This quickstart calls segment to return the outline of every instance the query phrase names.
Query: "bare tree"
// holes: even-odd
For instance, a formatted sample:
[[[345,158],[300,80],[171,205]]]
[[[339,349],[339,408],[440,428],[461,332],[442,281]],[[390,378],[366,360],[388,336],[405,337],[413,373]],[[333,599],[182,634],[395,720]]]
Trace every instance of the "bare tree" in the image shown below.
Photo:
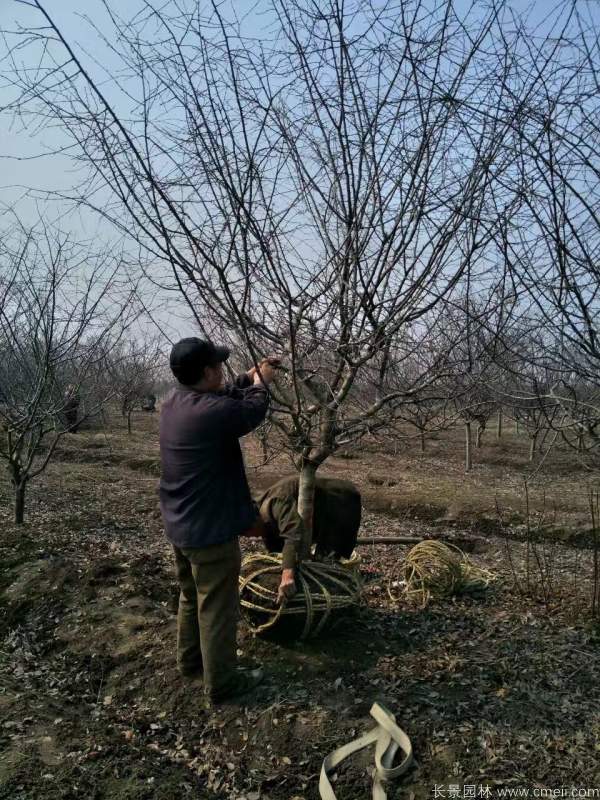
[[[416,430],[419,438],[420,451],[424,454],[426,450],[426,440],[427,434],[447,430],[453,425],[454,420],[448,413],[448,404],[435,396],[429,397],[424,393],[413,401],[404,404],[398,411],[398,418],[406,422]]]
[[[471,297],[469,284],[465,287],[467,291],[447,309],[445,327],[452,343],[449,358],[451,370],[446,382],[446,393],[453,403],[456,416],[464,423],[465,439],[465,471],[469,472],[472,467],[472,425],[476,424],[476,447],[481,447],[483,434],[492,415],[498,408],[497,385],[500,379],[502,364],[508,353],[507,343],[516,320],[514,296],[506,296],[502,282],[485,291],[480,287],[476,297]]]
[[[513,413],[516,420],[525,430],[529,439],[529,463],[533,462],[541,433],[551,428],[556,418],[559,407],[558,403],[549,396],[548,387],[540,384],[534,380],[529,387],[521,386],[519,396],[515,401],[513,408]]]
[[[96,388],[103,385],[102,371],[98,367],[135,316],[132,289],[123,292],[121,265],[112,257],[94,255],[61,234],[44,229],[40,231],[14,231],[3,234],[0,254],[0,458],[6,462],[15,494],[15,522],[23,523],[27,485],[46,469],[62,436],[75,429],[86,416],[97,411],[109,394]],[[75,420],[70,413],[74,397],[78,406]]]
[[[600,161],[598,156],[600,139],[600,36],[597,17],[590,8],[570,3],[563,25],[554,27],[555,35],[539,51],[544,57],[532,63],[532,69],[546,74],[523,105],[510,141],[515,154],[515,184],[519,183],[519,206],[503,225],[504,253],[516,283],[527,291],[532,314],[546,331],[545,346],[532,361],[552,371],[548,391],[566,412],[554,420],[577,447],[591,417],[578,403],[582,415],[569,413],[574,407],[577,384],[586,385],[584,405],[600,407],[592,395],[600,395],[600,348],[598,328],[600,319]]]
[[[552,417],[545,417],[548,428],[559,433],[562,441],[581,455],[586,454],[597,455],[600,449],[600,388],[597,381],[587,381],[576,368],[564,373],[560,380],[555,379],[545,405],[553,403],[556,410]],[[576,363],[576,358],[572,358],[571,364]]]
[[[554,444],[558,437],[579,453],[595,454],[600,444],[600,388],[596,380],[586,380],[587,367],[579,363],[579,353],[570,351],[559,341],[557,328],[541,324],[539,318],[525,314],[520,317],[507,343],[507,356],[502,359],[500,376],[496,383],[496,393],[517,422],[517,432],[524,430],[530,440],[529,460],[533,461],[536,451],[541,449],[550,435]]]
[[[126,419],[128,435],[132,432],[132,415],[135,410],[141,408],[144,398],[150,395],[155,395],[159,367],[164,358],[157,342],[146,339],[138,341],[134,339],[129,339],[113,347],[108,354],[104,365],[105,377],[115,398],[119,403],[121,415]]]
[[[363,405],[372,403],[394,391],[398,397],[379,413],[378,420],[390,436],[402,439],[406,437],[406,423],[415,429],[419,438],[420,450],[424,454],[427,433],[445,430],[453,425],[454,421],[449,411],[447,393],[447,379],[452,373],[453,366],[449,357],[453,345],[448,339],[443,303],[434,311],[426,315],[415,325],[405,330],[395,345],[385,348],[373,365],[369,391],[363,386]]]
[[[377,3],[295,0],[259,3],[269,27],[264,39],[246,36],[243,21],[227,18],[221,5],[179,4],[156,8],[149,4],[129,22],[107,6],[115,30],[103,36],[119,65],[108,82],[83,65],[83,55],[64,37],[41,2],[26,3],[39,11],[41,25],[11,39],[12,79],[20,87],[19,113],[41,115],[42,124],[58,124],[70,134],[79,160],[89,167],[89,181],[74,201],[87,203],[135,240],[154,270],[166,266],[201,327],[209,317],[220,330],[230,330],[253,360],[273,350],[285,352],[287,370],[273,388],[276,423],[289,443],[301,474],[299,506],[310,536],[315,471],[341,443],[368,433],[403,390],[382,391],[366,408],[356,401],[361,378],[400,344],[405,331],[451,294],[465,274],[476,277],[488,270],[499,218],[509,218],[515,197],[510,178],[513,155],[503,144],[522,112],[522,100],[543,77],[534,70],[524,70],[518,57],[522,26],[503,23],[502,4],[474,5],[461,16],[450,0],[427,7],[417,0]]]

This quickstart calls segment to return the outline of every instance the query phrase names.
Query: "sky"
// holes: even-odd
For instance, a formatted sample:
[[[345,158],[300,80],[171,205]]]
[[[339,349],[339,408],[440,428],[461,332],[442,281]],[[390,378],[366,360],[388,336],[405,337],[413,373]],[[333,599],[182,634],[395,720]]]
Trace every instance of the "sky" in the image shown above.
[[[18,203],[21,214],[35,218],[43,207],[39,199],[35,202],[25,200],[24,195],[34,187],[38,196],[43,195],[44,191],[68,190],[76,179],[68,157],[54,154],[46,157],[38,157],[41,152],[60,148],[67,140],[56,131],[27,132],[18,124],[0,116],[0,208]],[[84,61],[94,69],[93,58],[109,73],[115,57],[102,43],[82,13],[82,4],[86,13],[100,29],[109,29],[108,19],[101,0],[86,0],[85,5],[79,0],[45,0],[45,6],[68,40],[75,43],[78,51],[88,53]],[[15,0],[0,0],[0,13],[1,27],[12,28],[19,25],[25,27],[39,23],[40,13]],[[532,8],[532,17],[542,22],[555,3],[550,0],[513,0],[510,5],[520,13]],[[72,224],[86,235],[97,235],[91,220],[75,219]],[[595,0],[580,0],[580,5],[600,20],[600,3]],[[255,0],[233,0],[238,14],[250,11],[256,4]],[[260,18],[251,16],[249,20],[250,30],[260,36],[261,30]],[[0,109],[12,94],[9,88],[0,85]],[[127,0],[127,13],[133,15],[141,5],[140,0]],[[471,5],[465,0],[457,0],[457,9]],[[4,54],[4,45],[0,40],[0,59]]]
[[[40,155],[46,152],[58,150],[67,143],[66,135],[55,129],[25,130],[20,122],[0,113],[0,220],[4,214],[7,220],[14,211],[26,225],[42,217],[55,223],[79,239],[115,244],[115,232],[103,221],[89,212],[73,210],[63,202],[45,199],[46,192],[67,191],[79,181],[69,156],[62,154]],[[82,7],[101,30],[109,30],[108,19],[101,0],[54,0],[46,0],[44,5],[68,40],[76,45],[76,51],[85,53],[83,61],[96,74],[104,73],[105,78],[110,79],[111,68],[116,64],[115,56],[100,42],[97,34],[82,15]],[[40,13],[15,0],[0,0],[0,27],[8,30],[39,25]],[[159,322],[171,339],[189,331],[188,313],[182,301],[176,297],[168,312],[161,312]],[[539,22],[543,30],[545,18],[555,2],[514,0],[511,4],[518,13],[531,9],[531,18]],[[600,3],[595,0],[578,0],[578,6],[600,21]],[[234,3],[238,16],[251,11],[256,0],[229,0]],[[251,16],[248,23],[250,32],[260,37],[264,21],[258,16]],[[11,89],[0,84],[0,109],[11,99]],[[133,15],[141,5],[140,0],[126,0],[127,14]],[[459,11],[471,4],[465,0],[457,0],[456,6]],[[0,40],[0,65],[5,45]]]
[[[0,114],[0,214],[3,209],[9,220],[14,211],[25,224],[31,224],[42,217],[81,240],[113,244],[120,239],[104,220],[84,209],[75,210],[72,204],[53,197],[48,199],[48,193],[62,192],[67,195],[79,182],[82,176],[68,154],[57,152],[71,143],[70,137],[57,128],[48,127],[40,129],[9,116]],[[49,0],[43,4],[68,41],[74,45],[77,53],[82,54],[84,63],[97,74],[103,74],[106,81],[117,62],[113,53],[105,46],[82,13],[82,3],[75,0]],[[0,0],[0,17],[7,29],[40,25],[40,13],[15,0]],[[100,0],[89,0],[85,4],[86,13],[101,30],[111,30],[111,25]],[[14,94],[9,87],[0,85],[0,108],[6,105]],[[126,0],[132,15],[141,4],[136,0]],[[0,52],[6,51],[5,44],[0,41]]]
[[[68,192],[79,180],[77,171],[68,155],[55,152],[71,142],[69,138],[56,129],[28,130],[19,122],[0,112],[0,218],[12,225],[15,212],[25,225],[35,224],[40,218],[51,222],[79,240],[116,248],[128,245],[104,220],[84,209],[74,210],[71,204],[46,196],[50,192]],[[100,30],[111,30],[112,26],[100,0],[53,0],[46,0],[44,6],[66,38],[83,57],[83,62],[96,74],[104,73],[106,79],[117,62],[116,57],[102,42],[89,22],[90,18]],[[175,341],[183,336],[197,334],[189,309],[181,298],[172,294],[156,296],[156,290],[149,287],[147,297],[154,296],[155,308],[152,317],[159,331],[153,330],[154,324],[144,325],[144,332],[155,333],[165,339]],[[0,0],[0,28],[11,31],[40,24],[40,12],[14,0]],[[13,95],[9,87],[0,84],[0,110],[7,105]],[[143,4],[137,0],[127,0],[126,12],[133,16]],[[235,0],[238,11],[249,10],[255,5],[254,0]],[[6,44],[0,40],[0,64],[6,52]]]
[[[68,193],[79,182],[80,176],[69,156],[57,152],[71,140],[57,129],[27,130],[20,121],[0,116],[0,216],[10,227],[16,214],[24,226],[33,225],[41,219],[70,234],[76,240],[88,243],[92,246],[117,252],[129,245],[104,220],[84,208],[74,209],[72,204],[47,196],[52,192]],[[153,286],[144,290],[144,300],[152,310],[151,316],[143,315],[133,337],[157,336],[168,347],[168,342],[196,333],[187,307],[180,298],[158,292]],[[109,74],[115,57],[103,44],[81,13],[82,3],[75,0],[50,0],[46,4],[47,9],[68,40],[89,55],[85,60],[91,65],[96,58]],[[0,16],[2,27],[38,25],[39,13],[13,0],[0,0]],[[85,5],[99,27],[108,27],[105,13],[100,2],[92,0]],[[11,98],[11,90],[5,86],[0,86],[0,108]],[[137,0],[127,0],[129,9],[134,13]],[[5,47],[0,41],[0,51]]]

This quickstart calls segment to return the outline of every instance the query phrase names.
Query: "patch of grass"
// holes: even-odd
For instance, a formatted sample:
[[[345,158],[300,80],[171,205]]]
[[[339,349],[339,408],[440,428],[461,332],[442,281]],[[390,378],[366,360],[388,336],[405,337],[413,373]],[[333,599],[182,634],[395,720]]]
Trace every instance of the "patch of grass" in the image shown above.
[[[129,458],[124,461],[125,465],[130,469],[146,473],[151,475],[160,476],[160,462],[156,458],[148,457],[138,457],[136,458]]]
[[[392,487],[398,485],[398,480],[377,474],[369,473],[367,476],[367,481],[371,486]]]

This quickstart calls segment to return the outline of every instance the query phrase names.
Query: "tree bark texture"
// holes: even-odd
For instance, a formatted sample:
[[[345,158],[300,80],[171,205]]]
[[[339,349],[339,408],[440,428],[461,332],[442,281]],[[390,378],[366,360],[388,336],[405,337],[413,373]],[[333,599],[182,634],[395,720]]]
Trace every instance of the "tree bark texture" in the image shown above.
[[[536,433],[532,435],[531,434],[530,439],[529,461],[531,464],[534,460],[535,453],[537,440],[537,433]]]
[[[477,448],[481,448],[482,444],[482,437],[485,430],[485,428],[484,427],[479,425],[477,428],[476,437],[476,446]]]
[[[304,560],[310,557],[310,553],[312,542],[316,477],[317,467],[311,462],[304,460],[301,468],[299,482],[298,507],[298,512],[304,523],[304,537],[301,543],[299,555],[300,560]]]
[[[465,470],[467,473],[471,471],[472,465],[472,445],[471,426],[471,422],[465,422]]]
[[[14,520],[16,524],[22,524],[24,520],[25,503],[26,485],[25,481],[15,485],[15,511]]]

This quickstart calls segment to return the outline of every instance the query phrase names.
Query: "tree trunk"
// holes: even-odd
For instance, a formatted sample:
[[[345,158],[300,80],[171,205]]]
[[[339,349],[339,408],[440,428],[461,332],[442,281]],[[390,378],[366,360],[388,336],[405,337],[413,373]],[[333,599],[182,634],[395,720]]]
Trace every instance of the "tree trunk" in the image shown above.
[[[420,432],[420,445],[421,453],[425,453],[426,448],[425,433],[422,429]]]
[[[516,421],[516,432],[518,436],[520,433],[520,426],[518,418]]]
[[[22,524],[24,521],[25,499],[26,487],[26,482],[23,481],[15,485],[15,511],[14,520],[16,524]]]
[[[300,473],[298,503],[298,512],[304,523],[304,534],[299,551],[299,559],[304,560],[310,557],[312,540],[314,509],[314,503],[317,467],[311,462],[304,460],[303,461]]]
[[[500,441],[502,437],[503,415],[503,409],[499,408],[497,416],[497,421],[496,438]]]
[[[132,431],[131,421],[132,409],[130,409],[127,413],[127,429],[128,435],[131,435]]]
[[[533,433],[535,434],[530,435],[530,442],[529,461],[531,464],[534,460],[537,440],[537,433]]]
[[[551,431],[551,428],[545,428],[544,431],[543,435],[539,444],[538,450],[540,453],[543,449],[547,438]]]
[[[472,465],[472,447],[471,426],[471,422],[465,422],[465,471],[470,472]]]
[[[257,430],[257,434],[256,434],[260,444],[263,460],[263,464],[266,464],[268,461],[269,452],[268,447],[268,438],[263,426]]]
[[[481,448],[482,444],[482,437],[485,430],[485,426],[478,425],[476,435],[476,446],[477,448]]]

